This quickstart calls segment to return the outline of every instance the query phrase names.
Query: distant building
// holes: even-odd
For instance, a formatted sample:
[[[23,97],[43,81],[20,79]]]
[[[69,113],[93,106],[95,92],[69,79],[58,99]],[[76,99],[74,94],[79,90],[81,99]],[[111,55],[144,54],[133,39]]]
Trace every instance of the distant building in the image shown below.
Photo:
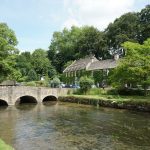
[[[119,55],[116,55],[115,54],[114,59],[99,60],[95,57],[94,56],[90,56],[77,60],[74,61],[71,65],[66,68],[64,68],[66,69],[62,72],[65,73],[66,77],[79,77],[83,75],[83,72],[87,72],[91,74],[92,75],[94,71],[102,70],[108,74],[110,69],[112,69],[116,67],[117,67],[118,63]]]

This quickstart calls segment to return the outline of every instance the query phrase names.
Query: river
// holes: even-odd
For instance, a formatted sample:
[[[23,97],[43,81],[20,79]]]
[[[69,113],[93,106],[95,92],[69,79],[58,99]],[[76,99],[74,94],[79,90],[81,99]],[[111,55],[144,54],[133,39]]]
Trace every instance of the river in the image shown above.
[[[42,105],[44,104],[32,105],[26,104],[17,106],[13,106],[5,108],[0,108],[0,138],[13,147],[17,150],[150,150],[150,113],[144,113],[131,111],[115,109],[105,108],[98,108],[91,106],[81,105],[79,104],[61,103],[60,102],[55,104],[50,104]]]

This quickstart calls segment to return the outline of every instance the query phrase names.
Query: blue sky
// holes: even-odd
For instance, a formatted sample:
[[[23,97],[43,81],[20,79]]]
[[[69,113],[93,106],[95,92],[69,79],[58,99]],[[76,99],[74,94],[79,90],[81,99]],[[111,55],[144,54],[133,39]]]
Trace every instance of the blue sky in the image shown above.
[[[0,22],[4,22],[8,24],[9,27],[15,31],[17,38],[19,43],[17,47],[18,47],[20,51],[32,51],[38,48],[48,49],[54,31],[61,31],[65,27],[69,28],[73,25],[79,26],[88,25],[92,25],[96,27],[101,30],[104,30],[110,22],[113,22],[116,17],[118,17],[124,13],[131,11],[139,11],[146,6],[144,5],[150,4],[150,0],[0,0]]]

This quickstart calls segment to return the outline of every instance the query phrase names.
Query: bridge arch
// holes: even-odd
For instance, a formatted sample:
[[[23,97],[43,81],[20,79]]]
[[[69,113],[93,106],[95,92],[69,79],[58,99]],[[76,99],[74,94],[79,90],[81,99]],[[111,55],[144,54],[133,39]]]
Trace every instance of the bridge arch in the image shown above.
[[[26,95],[19,97],[15,103],[15,104],[19,104],[30,103],[37,104],[38,102],[35,97],[27,95]]]
[[[57,97],[53,95],[49,95],[45,97],[42,101],[43,102],[44,102],[57,101]]]
[[[7,101],[0,99],[0,107],[3,106],[8,106],[8,105]]]

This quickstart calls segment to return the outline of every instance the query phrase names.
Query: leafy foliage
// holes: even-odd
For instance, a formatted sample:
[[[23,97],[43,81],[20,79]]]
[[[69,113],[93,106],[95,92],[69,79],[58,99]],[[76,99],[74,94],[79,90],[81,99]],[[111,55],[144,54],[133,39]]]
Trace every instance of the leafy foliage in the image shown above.
[[[101,70],[97,71],[94,71],[93,76],[95,83],[95,84],[100,83],[98,84],[102,83],[102,82],[104,79],[103,71]]]
[[[16,48],[18,42],[14,32],[4,23],[0,23],[0,82],[7,79],[11,79],[19,81],[36,81],[43,77],[52,79],[58,76],[64,81],[69,84],[70,84],[75,80],[74,77],[65,77],[62,73],[65,68],[73,61],[86,56],[87,55],[95,55],[99,59],[106,59],[112,57],[112,54],[116,53],[116,52],[122,55],[125,55],[125,57],[120,63],[119,67],[114,71],[113,75],[111,75],[111,79],[116,86],[124,86],[124,84],[132,84],[132,86],[136,86],[140,84],[145,89],[147,89],[150,83],[149,66],[149,40],[143,42],[148,38],[150,38],[150,5],[148,5],[139,12],[135,13],[131,12],[125,14],[118,18],[106,28],[104,32],[99,31],[98,29],[92,26],[88,26],[78,27],[73,26],[70,30],[65,28],[60,32],[54,32],[48,51],[41,49],[36,49],[33,53],[27,52],[23,52],[19,54],[19,52]],[[101,72],[95,72],[94,77],[95,83],[102,82],[100,81],[105,80]],[[88,72],[83,71],[79,76],[77,72],[77,78],[85,75],[90,76]],[[127,41],[131,41],[126,43],[123,45],[121,44]]]
[[[118,18],[113,22],[115,23],[110,23],[105,31],[108,43],[109,49],[114,53],[118,52],[117,53],[122,49],[121,44],[125,42],[126,41],[132,41],[137,42],[138,40],[138,32],[139,28],[138,23],[139,25],[139,20],[137,14],[138,13],[127,13]]]
[[[54,79],[50,81],[52,82],[49,83],[51,83],[51,87],[55,87],[53,88],[59,87],[61,82],[60,82],[59,78],[55,77],[56,78],[52,78]]]
[[[148,5],[143,9],[142,9],[140,13],[138,13],[139,20],[140,26],[140,33],[139,37],[140,39],[140,43],[143,43],[146,39],[150,37],[150,5]]]
[[[150,39],[146,40],[143,45],[137,44],[139,43],[125,42],[123,45],[126,51],[126,56],[121,60],[120,64],[114,71],[114,72],[111,77],[112,82],[117,86],[122,87],[126,84],[132,84],[132,86],[142,85],[146,92],[146,90],[150,84],[150,45]]]
[[[33,66],[33,67],[36,72],[40,77],[43,76],[48,75],[48,71],[50,64],[50,62],[48,58],[47,59],[47,54],[45,50],[41,49],[36,49],[32,54],[32,59],[31,61],[33,62],[31,62]]]
[[[15,47],[17,44],[18,43],[14,32],[7,26],[8,25],[4,23],[0,23],[0,81],[2,81],[6,79],[10,79],[16,76],[14,75],[17,75],[18,77],[19,72],[17,71],[15,66],[16,62],[16,57],[18,53],[18,51]]]
[[[70,61],[84,57],[87,55],[93,54],[94,55],[99,59],[100,58],[108,58],[109,54],[108,49],[107,51],[106,40],[104,34],[97,29],[91,26],[85,26],[80,28],[72,26],[71,30],[66,29],[66,28],[61,32],[54,32],[53,37],[51,44],[49,48],[48,55],[50,61],[51,59],[53,65],[55,66],[57,71],[60,73],[65,69],[65,64]]]
[[[80,88],[83,93],[85,93],[91,88],[94,83],[94,80],[93,79],[86,76],[82,76],[84,77],[81,77],[79,82]]]

